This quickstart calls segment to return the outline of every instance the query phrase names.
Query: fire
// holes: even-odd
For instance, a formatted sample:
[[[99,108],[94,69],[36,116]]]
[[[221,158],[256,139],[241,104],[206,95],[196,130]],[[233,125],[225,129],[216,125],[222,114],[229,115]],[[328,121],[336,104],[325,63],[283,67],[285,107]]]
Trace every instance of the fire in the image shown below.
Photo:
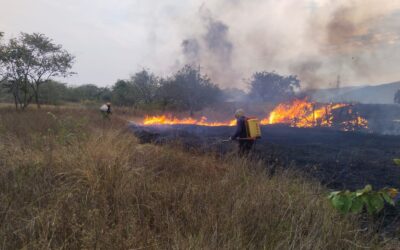
[[[305,100],[297,100],[286,104],[280,104],[271,112],[269,116],[261,121],[261,124],[265,125],[272,124],[287,124],[293,127],[324,127],[341,126],[345,130],[349,130],[350,126],[354,128],[359,127],[367,127],[367,120],[353,113],[350,104],[341,103],[335,104],[319,104]],[[342,112],[336,116],[332,113],[340,109],[346,112]],[[344,120],[341,122],[335,120]]]
[[[351,131],[360,128],[368,128],[368,121],[364,118],[353,112],[351,104],[340,103],[334,104],[321,104],[299,99],[289,103],[284,103],[277,105],[269,115],[260,121],[261,125],[280,124],[285,124],[294,127],[308,128],[313,127],[335,127],[347,131]],[[204,116],[199,119],[191,118],[186,118],[180,119],[173,116],[160,115],[162,116],[146,116],[143,122],[143,125],[175,125],[179,124],[188,125],[213,126],[234,126],[237,122],[234,120],[223,122],[210,122]]]
[[[233,120],[225,122],[208,122],[206,117],[204,117],[204,116],[199,119],[191,118],[186,118],[180,119],[176,117],[170,116],[163,115],[159,116],[146,116],[143,122],[143,125],[175,125],[179,124],[184,125],[190,125],[211,126],[232,126],[236,125],[236,120]]]

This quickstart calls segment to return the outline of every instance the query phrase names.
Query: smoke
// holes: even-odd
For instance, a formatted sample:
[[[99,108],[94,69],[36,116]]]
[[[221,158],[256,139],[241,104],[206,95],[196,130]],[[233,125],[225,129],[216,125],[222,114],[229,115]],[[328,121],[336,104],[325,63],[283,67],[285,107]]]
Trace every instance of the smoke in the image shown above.
[[[400,27],[399,16],[400,3],[396,3],[393,1],[368,1],[340,1],[332,6],[326,5],[332,9],[332,13],[326,21],[326,26],[320,32],[325,34],[325,41],[320,44],[320,49],[323,54],[327,54],[331,59],[329,63],[339,74],[343,74],[345,79],[349,81],[355,81],[352,79],[359,79],[366,82],[393,81],[398,80],[400,76],[388,77],[386,81],[384,76],[392,76],[395,69],[388,61],[387,55],[388,51],[400,51],[398,31]],[[320,15],[317,20],[321,19]]]
[[[184,23],[193,27],[180,41],[183,58],[180,63],[198,65],[217,83],[224,87],[246,87],[242,79],[250,78],[251,74],[259,70],[275,71],[282,74],[296,74],[302,81],[303,87],[310,89],[330,86],[328,82],[335,82],[339,74],[343,82],[350,84],[363,83],[374,83],[393,81],[400,79],[400,74],[394,65],[394,60],[400,60],[400,55],[391,54],[390,51],[400,52],[400,4],[394,1],[362,0],[342,0],[334,1],[322,0],[308,1],[289,0],[285,1],[263,0],[246,1],[242,0],[225,0],[200,4],[195,16],[191,17],[191,23]],[[390,54],[391,64],[386,58]]]
[[[347,51],[361,50],[368,49],[375,45],[379,45],[381,43],[387,43],[391,41],[390,37],[395,30],[381,30],[388,23],[384,23],[386,14],[400,7],[400,4],[391,4],[390,7],[384,3],[373,1],[367,1],[363,2],[359,1],[350,1],[337,6],[334,10],[329,21],[328,22],[326,31],[327,33],[327,41],[329,45],[333,46],[333,49],[346,52]]]
[[[215,1],[193,0],[188,1],[170,0],[121,0],[117,1],[99,0],[95,4],[89,0],[37,0],[9,1],[0,8],[0,29],[8,36],[17,36],[21,31],[30,33],[37,32],[43,33],[55,40],[77,57],[77,62],[74,68],[79,74],[67,80],[73,83],[95,82],[99,84],[106,85],[135,71],[147,67],[164,77],[169,75],[187,63],[200,66],[202,73],[208,74],[214,82],[224,87],[239,87],[243,89],[247,86],[242,79],[249,79],[255,71],[275,71],[281,74],[297,74],[306,88],[325,87],[340,75],[344,85],[390,82],[400,80],[400,72],[397,65],[400,60],[400,1],[396,0],[222,0]]]
[[[185,57],[185,62],[188,64],[192,65],[196,64],[199,60],[200,48],[199,42],[195,39],[184,39],[182,43],[182,51]]]
[[[319,72],[322,66],[322,62],[315,60],[311,59],[303,61],[299,61],[298,63],[294,63],[290,65],[289,69],[291,72],[295,72],[299,77],[304,86],[305,90],[310,90],[318,88],[320,84],[324,82],[324,80],[319,74]]]
[[[210,11],[203,6],[199,10],[199,15],[204,32],[205,33],[197,34],[194,37],[183,40],[182,45],[182,50],[184,57],[184,63],[195,66],[199,65],[215,81],[221,85],[226,86],[232,86],[232,82],[237,81],[236,77],[238,77],[234,72],[232,65],[233,50],[234,48],[233,44],[230,40],[229,35],[229,27],[223,22],[219,20],[215,20]]]

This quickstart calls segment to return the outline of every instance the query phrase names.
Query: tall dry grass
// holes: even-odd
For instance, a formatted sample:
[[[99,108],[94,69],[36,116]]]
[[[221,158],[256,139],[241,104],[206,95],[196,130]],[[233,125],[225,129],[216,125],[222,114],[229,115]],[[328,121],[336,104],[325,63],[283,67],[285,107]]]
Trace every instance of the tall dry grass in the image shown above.
[[[338,215],[327,202],[324,196],[325,191],[320,185],[289,171],[281,171],[269,178],[259,163],[231,157],[222,160],[206,155],[198,155],[174,148],[138,144],[136,138],[127,131],[123,122],[114,117],[113,121],[103,121],[98,113],[85,110],[52,110],[50,114],[45,110],[16,113],[10,109],[0,109],[0,249],[232,249],[355,249],[384,247],[374,234],[360,231],[356,217]]]

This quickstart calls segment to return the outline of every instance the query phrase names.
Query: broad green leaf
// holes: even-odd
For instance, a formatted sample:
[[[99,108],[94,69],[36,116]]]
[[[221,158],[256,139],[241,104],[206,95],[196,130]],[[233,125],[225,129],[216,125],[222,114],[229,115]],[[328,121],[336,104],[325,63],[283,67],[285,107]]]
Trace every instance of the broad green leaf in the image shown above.
[[[328,197],[328,199],[331,199],[341,193],[343,191],[333,191],[335,192],[331,192]]]
[[[365,193],[364,190],[357,190],[355,193],[355,194],[357,197],[363,195]]]
[[[374,207],[375,211],[375,212],[379,212],[382,208],[383,210],[384,205],[384,201],[382,197],[382,196],[377,193],[375,193],[371,195],[369,200],[372,206]]]
[[[341,212],[343,213],[347,213],[350,210],[351,204],[352,203],[350,197],[349,197],[345,195],[337,195],[333,197],[331,201],[333,206]]]
[[[365,205],[367,209],[367,211],[369,214],[373,214],[375,210],[371,203],[370,204],[369,197],[363,196],[362,195],[362,200]]]
[[[363,202],[361,198],[357,197],[352,200],[351,208],[351,212],[354,213],[361,213],[363,208],[364,203]]]
[[[363,193],[370,192],[372,191],[372,186],[368,184],[368,185],[365,186],[363,190],[365,192]]]
[[[381,194],[385,201],[393,206],[395,205],[394,201],[391,197],[387,192],[383,191],[382,193],[381,191]]]
[[[393,159],[394,163],[399,166],[400,166],[400,159],[396,158],[398,159]]]

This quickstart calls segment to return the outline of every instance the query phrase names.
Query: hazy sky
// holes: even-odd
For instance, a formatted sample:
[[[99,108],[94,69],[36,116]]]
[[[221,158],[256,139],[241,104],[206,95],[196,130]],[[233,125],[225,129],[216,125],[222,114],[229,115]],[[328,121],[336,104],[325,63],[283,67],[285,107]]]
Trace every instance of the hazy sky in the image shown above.
[[[305,84],[311,87],[325,87],[335,82],[339,74],[343,82],[350,85],[382,83],[400,80],[400,1],[387,0],[208,0],[47,0],[0,0],[0,30],[5,32],[7,38],[16,36],[21,32],[40,32],[51,38],[77,57],[73,70],[79,74],[64,81],[75,85],[92,83],[102,86],[111,85],[118,79],[126,79],[131,74],[143,68],[147,68],[165,77],[188,62],[196,64],[216,82],[225,87],[245,87],[243,79],[249,79],[252,73],[257,70],[276,71],[283,74],[297,74]]]

